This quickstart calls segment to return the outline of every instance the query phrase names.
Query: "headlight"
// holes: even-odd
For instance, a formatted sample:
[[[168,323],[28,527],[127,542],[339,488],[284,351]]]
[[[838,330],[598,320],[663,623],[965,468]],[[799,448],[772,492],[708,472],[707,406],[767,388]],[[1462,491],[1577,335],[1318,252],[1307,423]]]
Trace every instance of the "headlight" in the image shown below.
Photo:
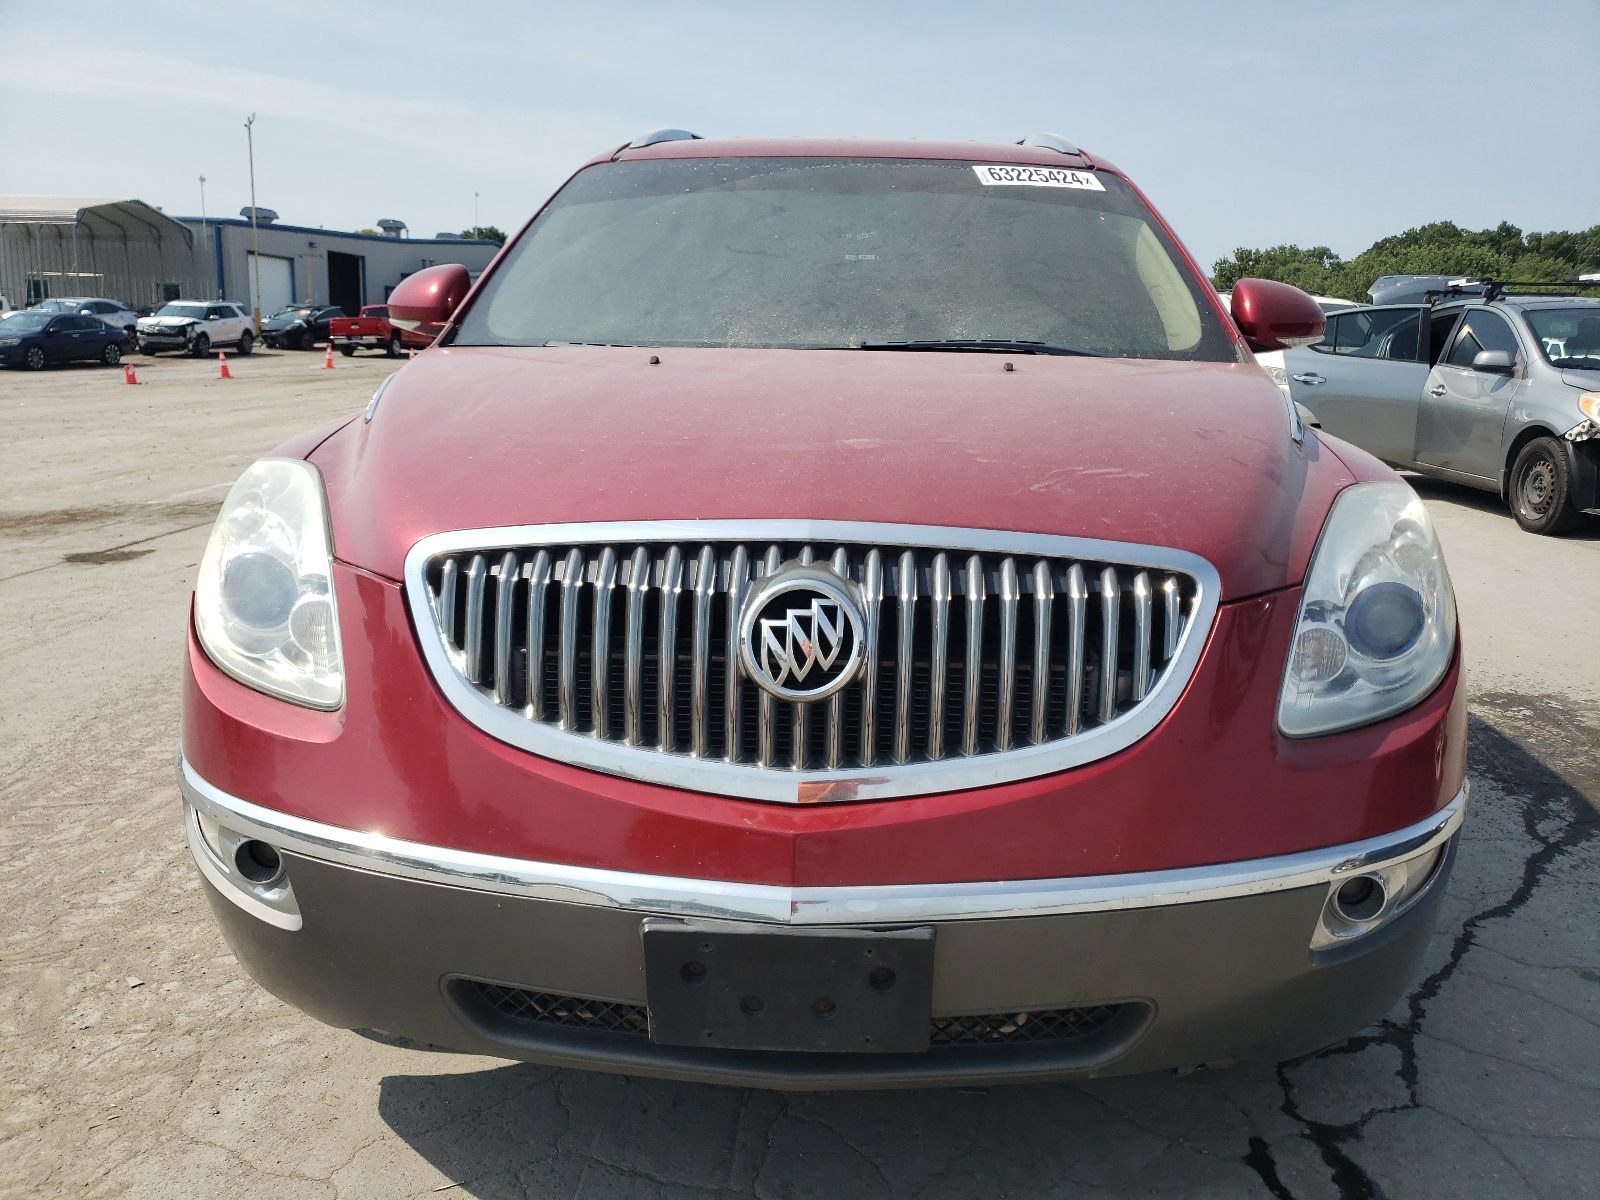
[[[0,338],[0,347],[5,347],[14,346],[20,344],[21,339],[17,337]]]
[[[201,564],[196,591],[196,627],[201,644],[219,668],[249,686],[293,702],[321,709],[336,709],[343,701],[343,675],[335,598],[331,581],[331,540],[320,473],[307,462],[288,459],[263,459],[252,465],[232,488],[217,520]]]
[[[1277,725],[1286,736],[1302,737],[1333,732],[1374,722],[1415,705],[1431,692],[1448,669],[1455,643],[1456,615],[1453,593],[1438,541],[1421,501],[1407,485],[1397,482],[1370,482],[1351,486],[1339,495],[1324,526],[1308,571],[1278,707]]]

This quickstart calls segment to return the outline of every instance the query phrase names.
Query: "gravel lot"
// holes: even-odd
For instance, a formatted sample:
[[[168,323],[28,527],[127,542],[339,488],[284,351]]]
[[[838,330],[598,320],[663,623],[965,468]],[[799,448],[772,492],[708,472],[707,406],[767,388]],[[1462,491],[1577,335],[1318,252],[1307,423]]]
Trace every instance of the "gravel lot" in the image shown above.
[[[86,367],[0,374],[0,605],[19,625],[0,653],[0,1196],[346,1196],[458,1194],[479,1197],[1280,1197],[1600,1197],[1600,753],[1600,521],[1561,541],[1522,535],[1494,499],[1417,479],[1445,540],[1461,603],[1472,698],[1472,813],[1424,976],[1382,1024],[1309,1061],[1093,1083],[961,1091],[792,1096],[601,1076],[409,1050],[318,1025],[256,989],[225,950],[183,846],[174,776],[180,654],[188,593],[216,506],[242,467],[286,436],[362,406],[393,362],[366,354],[320,371],[321,355],[260,353],[231,363],[235,379],[218,381],[214,362],[134,358],[144,386],[122,387],[120,371]]]

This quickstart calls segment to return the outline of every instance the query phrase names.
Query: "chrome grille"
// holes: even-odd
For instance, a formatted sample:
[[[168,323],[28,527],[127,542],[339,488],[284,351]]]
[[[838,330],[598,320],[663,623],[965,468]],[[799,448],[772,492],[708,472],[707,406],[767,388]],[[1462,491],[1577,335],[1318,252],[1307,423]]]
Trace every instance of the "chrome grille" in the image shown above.
[[[875,798],[951,790],[1043,774],[1111,753],[1153,727],[1181,690],[1216,602],[1214,573],[1203,560],[1177,551],[1040,536],[922,527],[786,522],[530,527],[423,539],[407,560],[407,588],[425,653],[443,690],[461,712],[496,737],[546,756],[630,777],[721,794],[801,803]],[[793,563],[823,565],[854,585],[862,600],[864,665],[851,683],[829,699],[801,704],[778,700],[741,673],[737,646],[740,604],[753,582]]]

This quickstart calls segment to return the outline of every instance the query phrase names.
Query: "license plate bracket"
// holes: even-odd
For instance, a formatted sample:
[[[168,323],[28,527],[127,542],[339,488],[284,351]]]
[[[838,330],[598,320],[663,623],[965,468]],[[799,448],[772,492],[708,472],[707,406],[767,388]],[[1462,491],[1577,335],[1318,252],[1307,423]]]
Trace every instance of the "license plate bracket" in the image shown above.
[[[929,1046],[935,930],[930,926],[892,930],[753,927],[748,924],[695,919],[647,918],[642,925],[650,1035],[657,1044],[729,1049],[859,1053],[924,1053]]]

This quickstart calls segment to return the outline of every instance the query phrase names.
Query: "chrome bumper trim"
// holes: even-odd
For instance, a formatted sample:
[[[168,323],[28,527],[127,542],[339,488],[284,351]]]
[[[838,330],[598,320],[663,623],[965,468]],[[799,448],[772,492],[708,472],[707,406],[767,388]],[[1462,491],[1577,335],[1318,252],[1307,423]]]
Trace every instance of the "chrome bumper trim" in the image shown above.
[[[1132,909],[1203,902],[1328,884],[1339,878],[1411,856],[1447,841],[1461,825],[1467,806],[1467,785],[1446,806],[1422,821],[1380,837],[1300,853],[1239,862],[1129,874],[992,882],[812,887],[791,887],[649,875],[515,859],[425,845],[319,823],[252,804],[215,788],[196,773],[180,752],[177,777],[186,805],[206,812],[237,833],[261,839],[283,851],[380,875],[513,896],[666,915],[707,916],[791,925],[877,924],[1007,918]]]

